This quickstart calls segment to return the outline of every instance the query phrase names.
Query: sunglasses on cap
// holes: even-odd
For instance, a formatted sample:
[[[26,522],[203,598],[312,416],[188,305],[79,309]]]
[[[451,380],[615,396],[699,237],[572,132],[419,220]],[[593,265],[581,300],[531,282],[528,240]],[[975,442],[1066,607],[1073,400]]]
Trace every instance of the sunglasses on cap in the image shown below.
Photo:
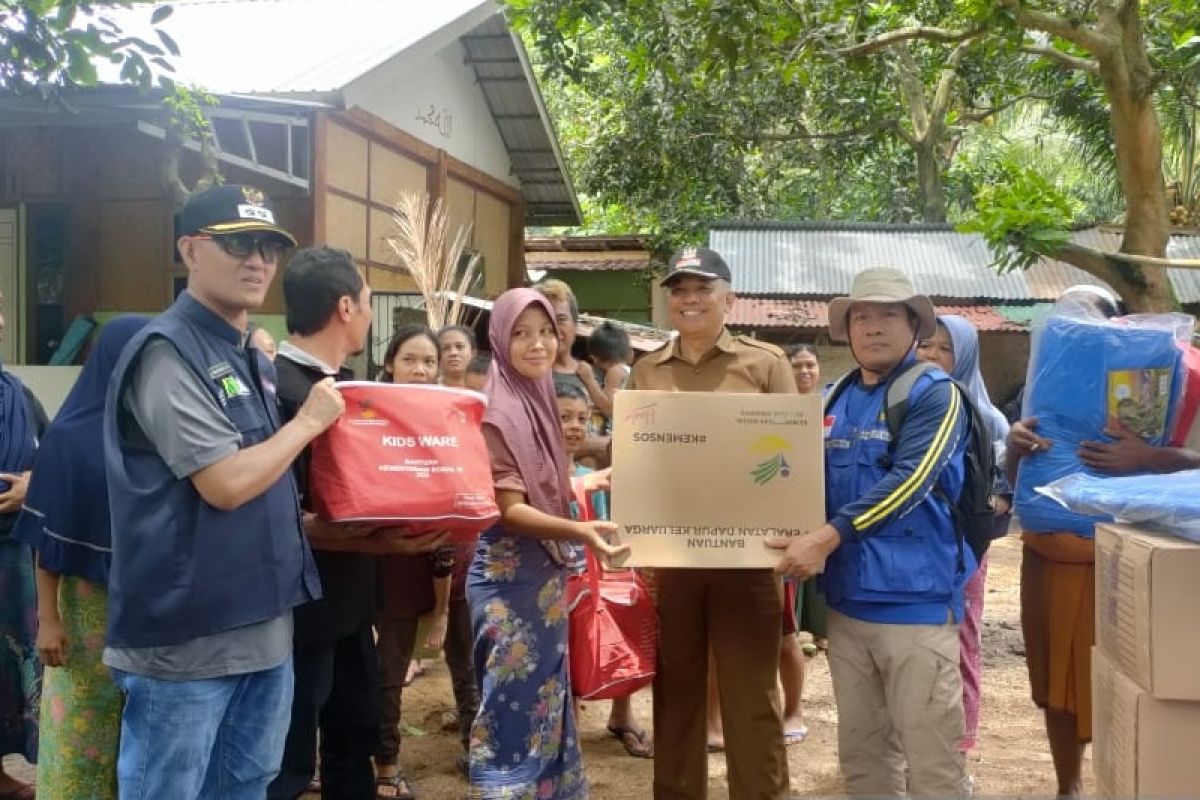
[[[256,251],[265,262],[272,263],[277,262],[283,253],[291,246],[276,235],[247,232],[225,234],[201,234],[196,237],[211,240],[216,244],[227,254],[235,258],[247,258]]]

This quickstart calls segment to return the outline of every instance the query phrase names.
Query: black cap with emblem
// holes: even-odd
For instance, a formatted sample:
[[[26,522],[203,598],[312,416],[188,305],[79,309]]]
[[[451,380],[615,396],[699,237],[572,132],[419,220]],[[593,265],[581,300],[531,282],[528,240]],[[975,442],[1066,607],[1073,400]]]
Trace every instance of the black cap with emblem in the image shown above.
[[[674,254],[668,264],[668,271],[660,282],[660,286],[665,286],[680,277],[689,275],[709,280],[721,279],[731,283],[731,274],[728,266],[719,253],[704,247],[685,247]]]
[[[266,195],[255,187],[237,184],[224,184],[196,193],[189,198],[180,215],[180,235],[189,236],[200,234],[214,235],[248,232],[264,232],[276,234],[292,247],[298,244],[291,233],[276,224],[274,211]]]

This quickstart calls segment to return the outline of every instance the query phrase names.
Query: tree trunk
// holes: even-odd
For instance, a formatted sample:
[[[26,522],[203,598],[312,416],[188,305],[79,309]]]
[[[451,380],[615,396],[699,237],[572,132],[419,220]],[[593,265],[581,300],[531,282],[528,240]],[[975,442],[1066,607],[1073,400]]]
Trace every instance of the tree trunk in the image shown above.
[[[938,154],[938,142],[929,139],[917,143],[914,147],[917,162],[918,182],[921,203],[922,221],[928,223],[944,223],[946,219],[946,209],[942,178],[942,166]]]
[[[1164,257],[1169,235],[1169,214],[1162,171],[1162,135],[1154,103],[1153,71],[1147,54],[1137,3],[1130,3],[1128,9],[1109,21],[1120,28],[1110,32],[1119,41],[1110,58],[1100,60],[1100,75],[1110,102],[1116,161],[1126,208],[1125,230],[1121,251],[1133,254]],[[1175,308],[1175,300],[1165,269],[1121,265],[1120,270],[1133,291],[1124,297],[1129,309],[1137,311],[1163,311]]]

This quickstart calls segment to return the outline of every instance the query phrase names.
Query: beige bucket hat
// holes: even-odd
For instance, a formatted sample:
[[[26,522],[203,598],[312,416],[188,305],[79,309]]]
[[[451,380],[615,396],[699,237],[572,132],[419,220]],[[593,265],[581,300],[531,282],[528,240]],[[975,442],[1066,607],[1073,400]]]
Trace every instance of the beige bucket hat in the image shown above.
[[[917,339],[928,339],[936,332],[936,313],[930,298],[917,293],[910,279],[898,269],[887,267],[874,267],[865,269],[855,275],[849,296],[835,298],[830,301],[828,310],[829,332],[831,340],[838,342],[847,342],[847,313],[854,303],[903,303],[915,313],[919,321]]]

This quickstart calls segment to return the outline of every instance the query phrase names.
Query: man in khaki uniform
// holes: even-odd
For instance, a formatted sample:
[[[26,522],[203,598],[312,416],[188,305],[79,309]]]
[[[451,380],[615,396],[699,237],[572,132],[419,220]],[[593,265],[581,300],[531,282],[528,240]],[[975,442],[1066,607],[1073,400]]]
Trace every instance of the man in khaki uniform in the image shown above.
[[[709,647],[715,656],[724,724],[730,800],[776,800],[787,792],[788,779],[776,678],[781,636],[780,585],[770,570],[724,569],[656,569],[655,573],[660,629],[659,669],[654,685],[654,800],[702,800],[708,791],[705,716]],[[679,336],[671,343],[641,359],[633,368],[626,388],[642,390],[796,393],[794,378],[784,352],[770,344],[731,334],[723,324],[733,298],[730,271],[720,254],[705,248],[685,248],[672,258],[662,285],[668,289],[668,311]]]

